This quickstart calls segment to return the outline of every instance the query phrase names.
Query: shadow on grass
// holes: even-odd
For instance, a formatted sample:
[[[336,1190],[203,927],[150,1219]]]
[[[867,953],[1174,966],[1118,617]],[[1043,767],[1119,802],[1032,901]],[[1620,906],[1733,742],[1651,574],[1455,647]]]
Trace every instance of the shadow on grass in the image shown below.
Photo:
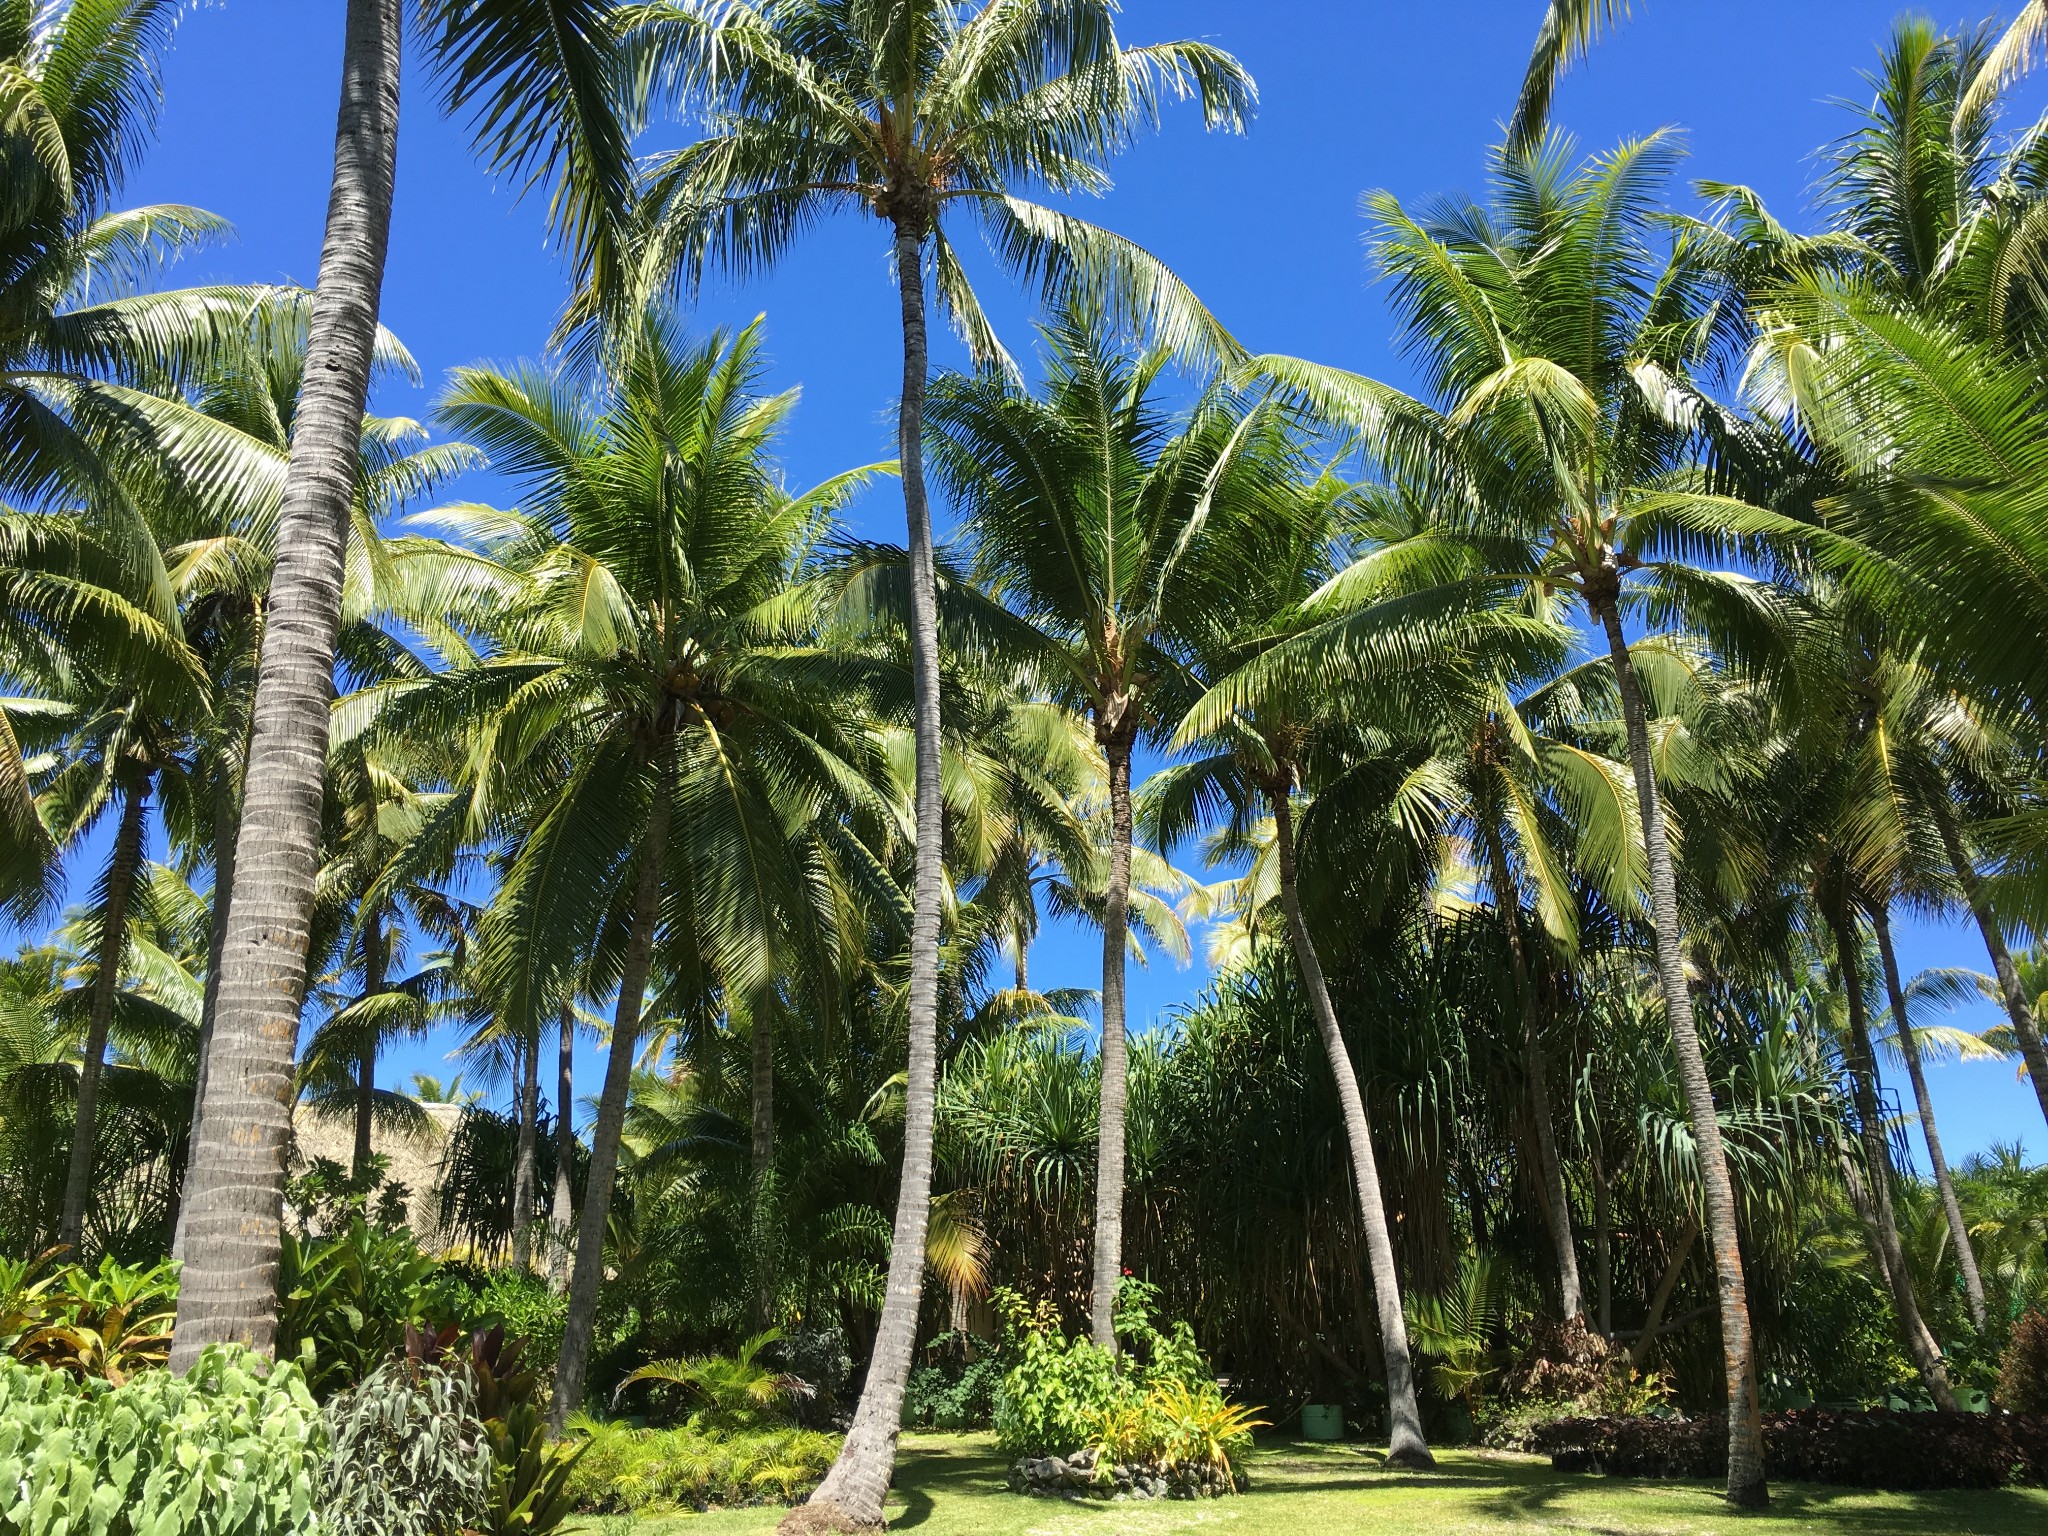
[[[1774,1483],[1770,1508],[1758,1518],[1838,1532],[1861,1532],[1871,1536],[2013,1536],[2048,1529],[2043,1520],[2048,1508],[2037,1494],[2014,1489],[1978,1489],[1896,1492],[1875,1489]],[[1535,1474],[1507,1487],[1497,1482],[1480,1507],[1492,1517],[1511,1522],[1559,1514],[1558,1505],[1576,1493],[1620,1492],[1636,1498],[1698,1507],[1688,1513],[1736,1514],[1724,1501],[1719,1484],[1685,1480],[1643,1480],[1560,1473],[1530,1467]],[[1609,1527],[1575,1522],[1575,1527],[1600,1536],[1627,1536],[1640,1527]]]

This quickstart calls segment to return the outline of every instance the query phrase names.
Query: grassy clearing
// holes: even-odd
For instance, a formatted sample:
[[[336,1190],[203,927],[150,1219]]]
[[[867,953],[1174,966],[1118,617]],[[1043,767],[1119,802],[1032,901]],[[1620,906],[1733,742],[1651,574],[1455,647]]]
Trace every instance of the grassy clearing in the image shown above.
[[[2048,1492],[2037,1490],[1906,1494],[1798,1486],[1778,1486],[1772,1510],[1762,1516],[1732,1513],[1704,1484],[1638,1483],[1558,1475],[1543,1460],[1469,1452],[1448,1452],[1434,1475],[1388,1472],[1366,1448],[1286,1442],[1262,1449],[1251,1462],[1252,1490],[1243,1496],[1207,1503],[1170,1502],[1136,1505],[1077,1505],[1011,1495],[1003,1486],[1004,1464],[987,1436],[907,1435],[891,1509],[891,1530],[945,1536],[1164,1536],[1201,1529],[1208,1536],[1343,1536],[1452,1536],[1468,1532],[1577,1532],[1605,1536],[1783,1536],[1821,1531],[1849,1536],[2038,1536],[2048,1529]],[[772,1531],[782,1511],[764,1508],[645,1519],[632,1524],[629,1536],[719,1536]],[[584,1536],[619,1536],[621,1525],[594,1520],[570,1527]]]

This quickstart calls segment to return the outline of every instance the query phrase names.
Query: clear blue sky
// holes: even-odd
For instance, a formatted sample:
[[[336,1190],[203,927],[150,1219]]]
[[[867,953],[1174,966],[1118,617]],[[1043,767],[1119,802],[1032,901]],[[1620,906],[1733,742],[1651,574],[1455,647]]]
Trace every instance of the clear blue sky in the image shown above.
[[[1126,0],[1127,41],[1197,35],[1238,53],[1258,80],[1263,106],[1244,139],[1208,137],[1185,111],[1116,165],[1117,187],[1091,214],[1165,256],[1252,350],[1295,352],[1404,383],[1387,309],[1364,268],[1359,194],[1383,186],[1406,198],[1480,187],[1484,153],[1511,104],[1542,9],[1541,0],[1460,0],[1420,5],[1329,0]],[[1563,83],[1555,117],[1590,149],[1670,124],[1687,131],[1693,176],[1752,184],[1788,222],[1803,218],[1817,150],[1844,128],[1834,97],[1863,95],[1858,77],[1899,8],[1883,0],[1643,0],[1635,20]],[[181,280],[314,281],[331,163],[343,6],[340,0],[218,0],[192,7],[167,68],[163,134],[132,183],[129,202],[191,202],[232,220],[239,240],[187,262]],[[384,320],[421,360],[427,387],[385,389],[378,410],[424,417],[449,367],[537,354],[564,295],[563,274],[545,245],[541,208],[491,184],[473,162],[462,131],[441,117],[424,72],[408,76]],[[778,385],[805,389],[787,459],[795,483],[892,455],[890,409],[899,374],[896,316],[878,225],[852,217],[823,230],[771,279],[706,293],[695,318],[706,328],[765,316]],[[1943,1067],[1935,1090],[1952,1156],[2022,1137],[2037,1157],[2048,1147],[2038,1110],[2007,1064]],[[1100,941],[1066,931],[1049,935],[1033,958],[1035,982],[1094,986]],[[1902,965],[1987,964],[1972,931],[1920,923],[1902,938]],[[1202,973],[1160,962],[1132,979],[1133,1022],[1152,1020],[1202,986]],[[1013,348],[1027,343],[1030,310],[984,262],[976,277]],[[883,488],[853,514],[862,531],[900,539],[900,504]],[[385,1078],[449,1070],[433,1042],[392,1055]],[[679,143],[682,130],[660,126],[649,145]],[[1943,22],[1981,14],[1941,6]],[[487,476],[463,496],[494,495]]]

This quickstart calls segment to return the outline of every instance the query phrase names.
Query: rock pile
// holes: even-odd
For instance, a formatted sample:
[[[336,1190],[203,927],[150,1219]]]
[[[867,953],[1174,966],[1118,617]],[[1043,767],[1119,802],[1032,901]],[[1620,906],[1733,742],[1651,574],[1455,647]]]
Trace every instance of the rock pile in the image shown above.
[[[1022,1457],[1011,1466],[1007,1481],[1012,1491],[1037,1496],[1116,1501],[1213,1497],[1244,1487],[1242,1473],[1236,1477],[1215,1468],[1182,1468],[1170,1470],[1142,1464],[1112,1466],[1099,1476],[1094,1451],[1083,1449],[1066,1456]]]

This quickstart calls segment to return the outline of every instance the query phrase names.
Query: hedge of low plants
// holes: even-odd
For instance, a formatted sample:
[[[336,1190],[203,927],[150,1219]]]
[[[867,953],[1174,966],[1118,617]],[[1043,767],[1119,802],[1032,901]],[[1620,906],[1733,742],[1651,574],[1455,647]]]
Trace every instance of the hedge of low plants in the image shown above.
[[[1773,1479],[1908,1491],[1953,1488],[1990,1488],[2018,1484],[2048,1486],[2048,1415],[1808,1409],[1764,1415],[1766,1466]],[[1561,1419],[1539,1427],[1532,1434],[1532,1449],[1549,1454],[1556,1468],[1628,1477],[1720,1479],[1726,1474],[1727,1426],[1720,1416],[1663,1419],[1623,1417]]]
[[[795,1427],[710,1433],[690,1426],[656,1430],[579,1418],[583,1451],[569,1479],[568,1494],[577,1509],[593,1514],[632,1514],[741,1505],[794,1504],[820,1484],[840,1449],[841,1437]]]

